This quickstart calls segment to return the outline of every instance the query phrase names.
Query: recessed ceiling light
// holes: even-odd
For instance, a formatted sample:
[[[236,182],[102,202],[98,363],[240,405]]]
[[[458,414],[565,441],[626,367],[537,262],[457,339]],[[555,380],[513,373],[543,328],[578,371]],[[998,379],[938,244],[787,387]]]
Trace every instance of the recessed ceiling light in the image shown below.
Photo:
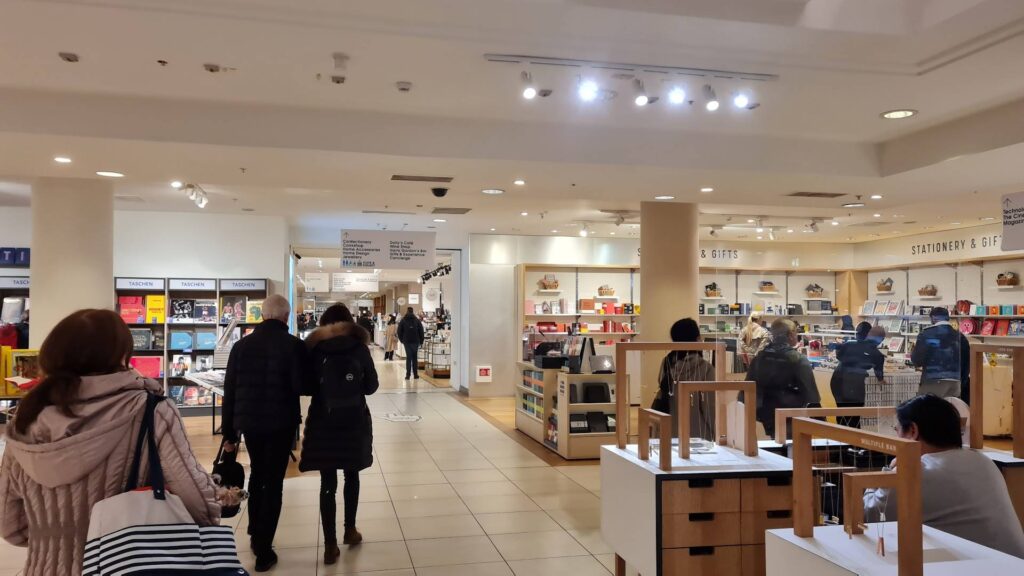
[[[813,233],[814,231],[815,230],[805,229],[801,231],[803,232],[801,233]]]
[[[177,180],[170,182],[170,186],[175,189],[179,189],[183,187],[183,182]]]
[[[558,231],[557,229],[554,229],[550,232],[557,235]]]
[[[68,164],[72,162],[72,158],[62,156],[58,156],[53,158],[53,161],[59,163],[64,164]]]
[[[611,233],[610,231],[610,235],[616,235],[616,232],[612,231]]]
[[[862,202],[852,202],[850,203],[841,204],[843,208],[856,208],[863,207],[866,205]]]
[[[881,217],[881,215],[880,213],[877,213],[873,214],[874,219],[875,218],[877,218]]]
[[[762,240],[763,238],[762,236],[758,236],[756,237],[758,240]]]
[[[892,110],[882,113],[881,116],[886,119],[901,119],[908,118],[917,114],[917,111],[912,109],[895,109],[897,110]]]
[[[496,231],[496,228],[490,228],[491,233],[492,232]]]
[[[435,218],[437,219],[433,219],[433,222],[438,223],[444,223],[448,221],[445,219]]]
[[[122,173],[110,171],[98,171],[95,173],[99,176],[115,178],[120,178],[125,175]]]
[[[714,188],[710,187],[703,187],[699,190],[703,193],[710,193],[714,191]]]
[[[758,233],[762,233],[764,231],[763,227],[757,227],[755,231]]]
[[[755,223],[755,220],[753,219],[749,219],[748,218],[747,223]]]
[[[991,221],[996,219],[993,217],[982,217],[981,220],[984,221]]]
[[[675,198],[674,196],[668,195],[660,195],[655,197],[655,200],[661,200],[659,201],[670,200],[674,200]]]
[[[834,226],[838,226],[839,224],[840,223],[836,220],[833,220],[829,223]]]
[[[522,216],[528,216],[528,212],[524,211],[519,214]]]
[[[792,229],[787,229],[787,233],[792,233],[795,231]]]
[[[902,218],[906,216],[902,214],[901,214],[894,214],[893,217],[896,218]]]
[[[951,225],[959,225],[962,223],[960,222],[951,222]]]
[[[484,189],[483,188],[482,193],[488,195],[500,195],[504,193],[504,190],[500,189]]]
[[[521,186],[525,185],[526,183],[527,182],[523,179],[516,179],[513,181],[514,185]]]
[[[873,200],[877,200],[882,199],[883,196],[879,194],[875,194],[870,196],[870,198]]]

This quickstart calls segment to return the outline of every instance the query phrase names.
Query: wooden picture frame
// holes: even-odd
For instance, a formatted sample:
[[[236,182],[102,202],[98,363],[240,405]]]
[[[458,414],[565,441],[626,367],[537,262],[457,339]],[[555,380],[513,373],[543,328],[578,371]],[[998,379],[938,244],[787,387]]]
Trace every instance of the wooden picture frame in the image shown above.
[[[758,452],[756,429],[756,384],[752,381],[714,381],[710,382],[678,382],[677,389],[678,433],[680,439],[679,454],[682,459],[690,458],[690,446],[689,442],[690,420],[689,400],[694,392],[714,392],[716,409],[716,432],[719,445],[727,445],[742,451],[748,456],[756,456]],[[717,393],[726,391],[736,391],[743,392],[745,397],[743,418],[738,422],[730,421],[727,412],[727,404]]]
[[[617,426],[616,431],[617,445],[620,449],[624,449],[628,442],[630,417],[630,384],[627,372],[627,356],[629,352],[635,352],[710,351],[715,353],[715,381],[726,381],[726,344],[722,342],[705,342],[687,343],[665,342],[620,342],[615,345],[616,363],[616,418]],[[716,425],[716,436],[720,438],[725,436],[724,423]]]
[[[893,474],[896,480],[877,474],[870,476],[853,476],[853,483],[859,487],[876,486],[895,487],[898,491],[898,576],[923,576],[923,524],[921,494],[921,446],[919,442],[901,439],[801,417],[793,418],[793,501],[794,535],[809,538],[814,537],[815,515],[814,497],[816,492],[813,474],[812,438],[819,437],[846,443],[856,447],[892,455],[898,459],[897,469]],[[859,497],[852,502],[862,502]]]

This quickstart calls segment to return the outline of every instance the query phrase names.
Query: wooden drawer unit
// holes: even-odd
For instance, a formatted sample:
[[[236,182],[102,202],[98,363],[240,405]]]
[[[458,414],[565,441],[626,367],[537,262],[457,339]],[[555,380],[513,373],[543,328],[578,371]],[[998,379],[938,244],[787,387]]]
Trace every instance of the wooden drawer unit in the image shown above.
[[[764,511],[791,510],[793,505],[792,477],[779,477],[763,478],[754,478],[742,479],[741,490],[741,507],[743,511]]]
[[[669,514],[662,516],[662,548],[683,548],[734,545],[740,542],[741,522],[741,513],[736,512],[714,513]]]
[[[741,572],[742,576],[766,576],[765,545],[745,545],[741,547]]]
[[[763,545],[765,541],[765,531],[770,529],[789,528],[793,527],[793,519],[791,510],[743,512],[740,519],[740,543],[744,545]]]
[[[740,575],[742,568],[742,551],[740,546],[725,546],[721,547],[683,548],[666,550],[662,551],[662,576],[687,576],[704,575],[725,576]]]
[[[705,513],[737,512],[741,511],[740,484],[740,479],[694,479],[686,480],[666,481],[662,483],[662,506],[661,511],[663,515],[676,514]]]

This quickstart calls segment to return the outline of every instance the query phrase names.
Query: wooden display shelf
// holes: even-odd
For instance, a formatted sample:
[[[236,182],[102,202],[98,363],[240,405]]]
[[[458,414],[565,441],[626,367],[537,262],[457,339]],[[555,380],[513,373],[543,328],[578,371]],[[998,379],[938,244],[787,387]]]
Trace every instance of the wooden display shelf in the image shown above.
[[[570,415],[592,412],[600,412],[614,417],[616,405],[614,401],[606,403],[569,403],[569,397],[571,386],[586,383],[603,383],[607,385],[612,399],[615,399],[615,374],[571,374],[567,372],[557,372],[557,402],[553,403],[552,412],[556,415],[558,430],[558,441],[555,451],[565,459],[595,459],[599,457],[601,445],[614,443],[615,431],[570,433]]]
[[[517,384],[517,388],[522,392],[530,394],[542,398],[545,396],[542,392],[538,392],[534,389],[528,388],[520,384]]]

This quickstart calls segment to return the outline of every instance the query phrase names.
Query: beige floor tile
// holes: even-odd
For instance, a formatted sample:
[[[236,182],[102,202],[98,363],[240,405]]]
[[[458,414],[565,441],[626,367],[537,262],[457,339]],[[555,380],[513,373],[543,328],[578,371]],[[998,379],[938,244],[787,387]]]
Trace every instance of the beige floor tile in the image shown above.
[[[488,470],[496,468],[488,459],[482,458],[456,458],[440,460],[436,461],[437,467],[443,471],[462,470]]]
[[[385,475],[396,473],[427,472],[436,472],[440,470],[433,460],[428,461],[399,461],[382,463],[381,468]]]
[[[364,520],[375,519],[396,519],[395,509],[392,502],[361,502],[357,510],[357,523]],[[343,521],[343,507],[339,506],[337,512],[339,521]]]
[[[474,516],[467,514],[462,515],[436,516],[399,519],[406,540],[431,539],[441,538],[475,536],[484,535],[484,531]]]
[[[506,562],[492,562],[487,563],[425,567],[417,567],[416,572],[417,576],[514,576]]]
[[[601,525],[601,513],[600,509],[592,508],[578,508],[576,509],[558,509],[546,510],[547,514],[564,528],[570,530],[600,529]]]
[[[477,514],[476,518],[487,534],[503,534],[550,531],[559,531],[564,529],[543,511],[534,511],[530,512],[516,512]]]
[[[435,484],[446,483],[448,480],[439,470],[434,471],[401,472],[395,473],[385,473],[384,478],[388,486],[396,486],[426,484]]]
[[[356,525],[363,537],[363,542],[390,542],[403,540],[403,533],[397,518],[364,518],[360,515],[357,515]],[[343,521],[339,518],[339,522],[337,528],[337,533],[340,539],[344,532]],[[324,542],[322,527],[319,532],[320,538],[320,542]]]
[[[506,512],[535,511],[540,509],[531,499],[524,495],[516,495],[491,495],[464,497],[463,500],[470,510],[475,514]]]
[[[565,493],[546,495],[533,496],[532,498],[540,508],[545,510],[560,509],[600,509],[600,499],[593,494],[581,491],[580,493]]]
[[[578,576],[607,576],[608,572],[603,565],[592,556],[582,556],[510,561],[509,565],[516,576],[563,576],[567,575]]]
[[[459,564],[469,564],[501,561],[501,557],[487,536],[475,536],[469,537],[414,540],[407,543],[415,567],[441,566]]]
[[[521,457],[504,458],[491,456],[489,459],[494,466],[500,469],[525,468],[529,468],[550,467],[546,462],[536,457],[531,457],[527,458]]]
[[[279,526],[274,539],[274,545],[277,549],[314,547],[321,543],[318,525],[314,524],[292,525]],[[250,550],[249,537],[245,530],[240,530],[235,533],[236,547],[239,551]]]
[[[459,496],[450,484],[445,483],[443,484],[432,484],[401,486],[393,486],[389,488],[390,497],[394,501],[445,498],[454,498]]]
[[[508,479],[513,481],[530,480],[541,480],[554,479],[555,482],[566,477],[553,467],[531,467],[529,468],[508,468],[500,470]]]
[[[494,535],[490,536],[492,541],[506,561],[589,555],[586,549],[567,533],[563,531],[547,531]]]
[[[395,509],[399,518],[406,518],[470,514],[469,510],[459,497],[443,498],[417,500],[402,500],[394,502]]]
[[[494,469],[486,469],[482,470],[455,470],[445,471],[444,475],[449,482],[454,483],[468,483],[485,482],[508,481],[509,479],[501,471]]]
[[[382,542],[380,543],[366,543],[352,547],[342,547],[342,553],[336,565],[330,566],[323,566],[321,557],[316,559],[321,563],[316,567],[316,572],[310,571],[304,574],[353,574],[386,570],[407,569],[412,567],[410,558],[405,542]]]
[[[554,478],[539,480],[522,480],[516,481],[513,483],[526,494],[532,497],[546,495],[560,494],[589,493],[585,488],[571,479],[563,477],[559,479]]]
[[[460,496],[465,497],[475,496],[514,495],[522,494],[522,491],[514,484],[510,481],[486,482],[452,483],[453,488]]]
[[[283,507],[279,520],[279,526],[314,526],[319,522],[320,512],[318,505],[307,505],[305,506],[295,506]],[[246,526],[249,519],[246,518]]]
[[[582,545],[592,554],[597,555],[614,553],[612,549],[604,540],[599,529],[584,529],[580,530],[568,530],[568,533]]]

